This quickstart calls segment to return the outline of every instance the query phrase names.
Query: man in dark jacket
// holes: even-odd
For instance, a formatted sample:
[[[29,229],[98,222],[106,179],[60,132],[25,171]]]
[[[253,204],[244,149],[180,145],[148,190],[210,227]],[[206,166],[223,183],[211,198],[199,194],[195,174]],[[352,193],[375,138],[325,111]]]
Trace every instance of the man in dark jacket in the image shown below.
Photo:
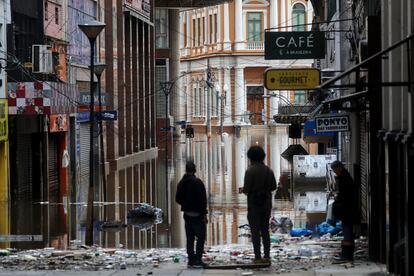
[[[256,264],[257,263],[266,263],[270,264],[270,247],[269,224],[272,206],[272,196],[271,192],[276,189],[276,182],[273,171],[269,167],[264,164],[265,152],[260,146],[253,146],[248,150],[247,155],[251,163],[245,173],[243,191],[247,195],[248,209],[248,219],[251,231]],[[261,243],[260,236],[262,239],[264,250],[264,259],[261,258]]]
[[[343,233],[344,238],[341,244],[341,255],[335,258],[335,262],[340,262],[353,261],[354,247],[355,249],[354,241],[353,224],[357,223],[358,201],[356,188],[353,180],[350,174],[340,161],[334,161],[331,165],[332,169],[337,176],[336,180],[338,193],[337,193],[333,207],[334,216],[338,219],[342,221]]]
[[[204,249],[204,245],[206,237],[207,211],[207,200],[205,187],[202,181],[195,176],[196,169],[195,164],[191,161],[186,162],[186,173],[177,185],[176,198],[176,202],[181,205],[181,210],[184,213],[185,227],[187,242],[188,266],[195,268],[200,268],[204,266],[202,259],[202,254]],[[195,238],[197,238],[196,251],[194,254],[194,246]]]

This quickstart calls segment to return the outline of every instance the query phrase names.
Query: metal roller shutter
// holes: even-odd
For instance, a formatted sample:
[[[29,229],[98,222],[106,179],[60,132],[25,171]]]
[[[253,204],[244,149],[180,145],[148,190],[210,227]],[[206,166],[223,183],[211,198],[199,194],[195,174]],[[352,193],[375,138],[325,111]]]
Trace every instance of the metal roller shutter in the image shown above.
[[[87,197],[89,182],[89,164],[90,142],[90,123],[81,123],[80,126],[80,165],[79,163],[80,171],[80,201],[87,202]]]
[[[19,134],[16,139],[16,172],[17,184],[15,190],[15,195],[18,200],[22,200],[31,199],[32,191],[32,172],[33,168],[32,163],[32,146],[31,135],[27,134]]]
[[[49,201],[52,202],[58,202],[59,198],[59,180],[58,147],[58,137],[52,134],[53,135],[49,135],[48,142],[48,153],[49,165],[48,169],[49,173]]]
[[[368,134],[367,130],[369,129],[368,122],[369,120],[367,112],[361,112],[360,115],[360,143],[361,147],[360,152],[361,177],[361,222],[365,223],[367,220],[368,196],[368,186],[369,160],[369,143]]]

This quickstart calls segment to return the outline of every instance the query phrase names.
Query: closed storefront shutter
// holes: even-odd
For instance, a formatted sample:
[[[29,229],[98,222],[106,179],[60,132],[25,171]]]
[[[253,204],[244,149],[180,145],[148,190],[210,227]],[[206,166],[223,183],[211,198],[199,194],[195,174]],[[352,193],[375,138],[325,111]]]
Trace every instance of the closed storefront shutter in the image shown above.
[[[369,119],[367,112],[362,112],[360,115],[360,143],[361,147],[360,152],[361,177],[361,222],[366,224],[367,220],[368,196],[368,185],[369,177],[368,179],[369,165],[369,143],[368,134],[367,130],[369,129],[368,124]]]
[[[55,135],[51,134],[50,136],[49,134],[48,145],[49,149],[48,151],[49,165],[48,169],[49,173],[49,201],[52,202],[58,202],[59,198],[59,177],[58,154],[58,139],[57,135]]]
[[[17,184],[14,191],[17,199],[20,200],[26,200],[31,199],[32,191],[32,175],[33,171],[32,156],[32,143],[30,134],[21,134],[16,137],[16,176]]]

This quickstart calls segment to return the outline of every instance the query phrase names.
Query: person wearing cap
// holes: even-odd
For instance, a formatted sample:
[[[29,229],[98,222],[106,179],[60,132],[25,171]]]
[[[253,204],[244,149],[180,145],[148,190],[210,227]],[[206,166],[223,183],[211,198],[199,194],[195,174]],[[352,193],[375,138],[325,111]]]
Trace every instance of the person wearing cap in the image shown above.
[[[201,268],[206,265],[202,262],[202,256],[204,249],[204,245],[206,238],[206,224],[208,223],[207,216],[207,201],[206,190],[203,182],[199,178],[195,176],[196,168],[195,163],[189,160],[186,164],[186,172],[178,184],[176,194],[176,202],[181,206],[181,210],[184,214],[183,215],[185,222],[185,228],[187,244],[186,245],[188,257],[188,268]],[[194,244],[197,237],[196,250],[194,253]]]
[[[336,175],[337,193],[333,207],[333,211],[335,218],[341,220],[343,229],[343,240],[341,243],[341,254],[335,258],[335,262],[342,262],[353,261],[353,257],[355,248],[353,227],[357,222],[358,217],[357,212],[358,200],[356,188],[352,177],[341,161],[335,161],[331,164],[331,168]]]

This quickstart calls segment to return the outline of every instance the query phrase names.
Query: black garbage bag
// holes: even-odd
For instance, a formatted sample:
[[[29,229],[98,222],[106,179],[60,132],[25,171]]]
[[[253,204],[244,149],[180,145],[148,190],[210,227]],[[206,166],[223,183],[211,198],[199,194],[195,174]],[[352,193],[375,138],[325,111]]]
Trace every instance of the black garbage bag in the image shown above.
[[[146,203],[140,203],[133,209],[129,210],[127,216],[128,224],[140,230],[150,229],[154,224],[160,224],[163,220],[163,212],[160,208],[156,208]]]

